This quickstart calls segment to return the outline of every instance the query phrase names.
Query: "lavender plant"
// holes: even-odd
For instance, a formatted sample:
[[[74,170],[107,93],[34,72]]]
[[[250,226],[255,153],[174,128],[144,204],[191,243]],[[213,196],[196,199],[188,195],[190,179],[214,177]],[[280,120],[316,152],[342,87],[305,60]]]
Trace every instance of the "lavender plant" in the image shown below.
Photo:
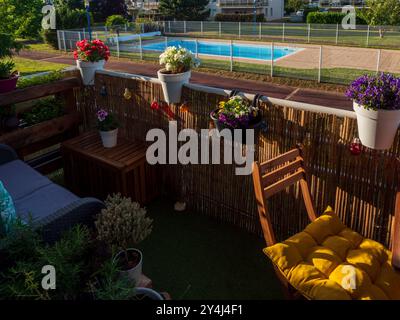
[[[375,76],[365,75],[358,78],[352,83],[346,92],[346,96],[354,100],[354,101],[368,110],[376,110],[380,109],[387,110],[400,110],[400,78],[388,73],[382,73]]]

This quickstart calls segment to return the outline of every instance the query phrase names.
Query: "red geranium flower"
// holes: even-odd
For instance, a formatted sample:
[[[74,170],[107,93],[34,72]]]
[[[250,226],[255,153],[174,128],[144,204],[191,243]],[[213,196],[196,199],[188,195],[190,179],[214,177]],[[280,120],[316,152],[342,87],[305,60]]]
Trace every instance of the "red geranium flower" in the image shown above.
[[[109,47],[104,44],[101,40],[97,39],[90,41],[84,39],[76,43],[76,49],[74,52],[74,56],[75,60],[90,62],[97,62],[103,60],[108,61],[110,56],[110,52]]]

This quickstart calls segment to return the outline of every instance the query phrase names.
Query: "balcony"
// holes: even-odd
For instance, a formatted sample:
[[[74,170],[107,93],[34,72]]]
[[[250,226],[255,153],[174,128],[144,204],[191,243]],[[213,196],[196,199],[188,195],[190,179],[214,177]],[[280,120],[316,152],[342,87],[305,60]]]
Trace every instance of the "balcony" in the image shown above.
[[[259,0],[255,1],[251,0],[219,0],[217,4],[220,6],[218,7],[255,7],[253,6],[260,7],[264,7],[269,5],[269,1],[267,0]]]

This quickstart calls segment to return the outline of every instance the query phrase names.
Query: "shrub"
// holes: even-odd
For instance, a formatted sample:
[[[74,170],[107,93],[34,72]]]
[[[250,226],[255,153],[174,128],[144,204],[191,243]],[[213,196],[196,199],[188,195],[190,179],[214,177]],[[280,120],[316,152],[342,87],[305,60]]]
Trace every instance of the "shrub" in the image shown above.
[[[102,210],[95,223],[98,235],[98,240],[103,241],[108,244],[108,246],[114,250],[126,250],[139,243],[149,236],[152,230],[152,226],[153,220],[147,217],[145,208],[141,208],[139,204],[128,198],[123,197],[119,194],[107,197],[105,202],[106,208]]]
[[[64,6],[62,6],[56,9],[57,28],[60,30],[64,30],[78,28],[82,28],[87,26],[87,18],[86,11],[82,9],[74,9],[72,10]],[[44,30],[40,33],[42,37],[45,42],[53,47],[53,48],[58,49],[57,30]]]
[[[338,12],[310,12],[307,17],[307,23],[312,24],[338,24],[342,23],[343,18],[347,15],[346,14]],[[367,23],[364,18],[357,14],[356,21],[356,23],[362,25],[366,25]]]
[[[254,14],[228,14],[220,13],[215,15],[215,21],[228,22],[254,22]],[[256,21],[259,22],[265,22],[265,18],[264,14],[257,14],[256,17]]]
[[[129,22],[121,15],[112,15],[108,17],[105,26],[111,30],[115,30],[119,27],[123,26]]]

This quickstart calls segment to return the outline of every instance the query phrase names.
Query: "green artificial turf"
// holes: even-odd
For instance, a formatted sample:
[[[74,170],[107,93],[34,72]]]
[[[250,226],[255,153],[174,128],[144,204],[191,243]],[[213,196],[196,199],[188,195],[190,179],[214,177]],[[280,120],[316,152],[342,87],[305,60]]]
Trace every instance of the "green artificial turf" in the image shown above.
[[[148,206],[148,213],[154,220],[154,232],[139,246],[144,255],[143,268],[144,273],[153,280],[153,285],[156,290],[167,291],[175,300],[186,299],[283,299],[283,294],[271,264],[262,251],[265,246],[264,241],[260,238],[236,227],[224,223],[220,223],[206,216],[188,212],[178,213],[173,210],[173,203],[161,199]]]

